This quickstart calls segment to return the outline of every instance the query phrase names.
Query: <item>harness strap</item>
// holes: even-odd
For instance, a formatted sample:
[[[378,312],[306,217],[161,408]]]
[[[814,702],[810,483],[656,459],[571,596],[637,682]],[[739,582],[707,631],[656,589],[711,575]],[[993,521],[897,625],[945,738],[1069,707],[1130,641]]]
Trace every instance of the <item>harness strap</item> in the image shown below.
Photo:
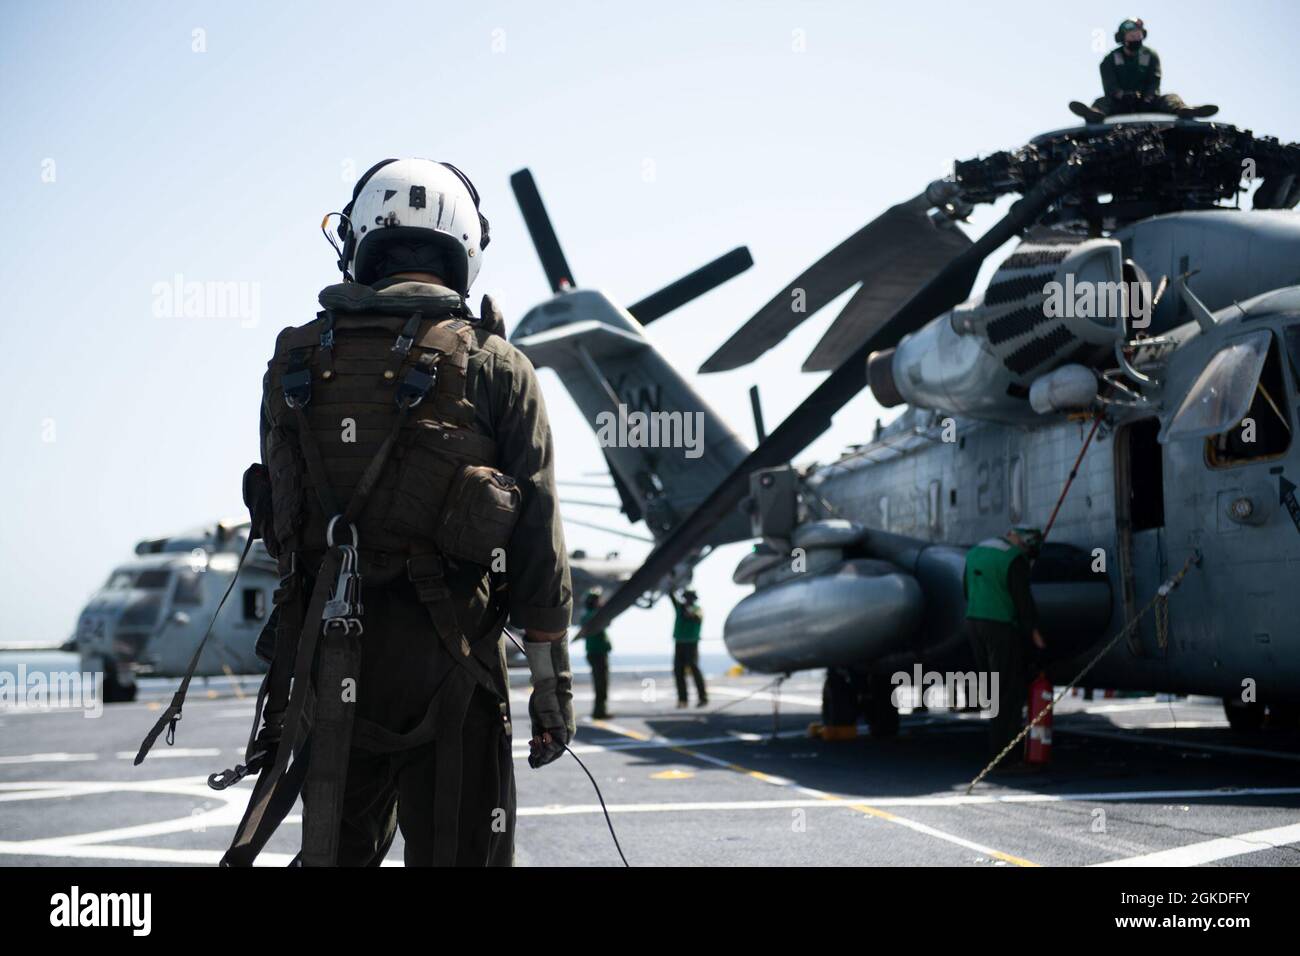
[[[396,445],[409,415],[410,410],[423,397],[422,393],[419,399],[399,404],[399,411],[388,434],[358,482],[343,514],[343,522],[354,523],[360,516],[371,494],[378,483]],[[431,384],[434,376],[426,376]],[[314,436],[310,441],[314,445]]]
[[[450,657],[465,668],[476,683],[498,700],[504,699],[502,693],[493,680],[490,672],[474,654],[471,645],[460,627],[446,582],[443,558],[436,552],[426,552],[414,556],[407,561],[408,576],[414,586],[419,600],[425,606],[437,635]]]
[[[360,636],[349,628],[327,628],[318,650],[317,689],[312,715],[311,751],[303,794],[304,809],[301,862],[303,866],[327,867],[336,865],[343,810],[343,803],[355,713],[355,698],[345,699],[345,681],[357,681],[361,657]]]
[[[283,725],[283,733],[276,749],[275,761],[269,773],[261,773],[247,812],[223,861],[223,865],[238,865],[245,859],[250,864],[283,817],[275,818],[270,810],[284,805],[283,788],[280,783],[289,764],[290,756],[301,746],[307,709],[307,698],[311,692],[311,672],[318,640],[321,634],[323,610],[341,565],[342,553],[339,548],[329,548],[319,569],[298,640],[291,693]],[[283,808],[286,814],[293,801]],[[299,773],[297,781],[301,787],[302,777]]]
[[[322,368],[322,377],[327,380],[332,379],[334,374],[333,364],[334,334],[335,317],[333,311],[327,310],[317,315],[323,321],[319,339],[319,352]]]
[[[169,705],[163,712],[143,740],[134,760],[134,765],[138,765],[143,761],[166,725],[167,731],[167,741],[170,746],[174,741],[176,723],[181,719],[183,706],[190,684],[198,665],[203,650],[212,634],[218,616],[235,585],[254,540],[251,529],[233,575],[211,619],[203,637],[194,651],[184,676]]]
[[[397,372],[407,357],[413,344],[422,319],[422,313],[417,311],[411,315],[398,335],[394,344],[391,349],[391,357],[384,371],[384,379],[390,381],[395,379]]]
[[[299,405],[304,406],[310,402],[311,394],[310,347],[301,347],[290,350],[286,370],[280,383],[286,404],[291,406]]]
[[[281,579],[280,598],[281,616],[271,665],[268,675],[268,689],[267,700],[261,715],[263,728],[256,738],[264,750],[278,744],[282,733],[284,716],[288,705],[294,661],[296,657],[297,641],[303,627],[305,611],[302,590],[303,584],[296,556],[291,551],[281,562],[284,572]],[[252,747],[245,757],[251,761],[253,753]],[[257,728],[256,713],[253,727]]]
[[[307,471],[310,477],[323,512],[327,516],[333,516],[339,513],[331,486],[328,481],[320,451],[305,412],[303,404],[295,403],[289,404],[295,415],[300,445]]]

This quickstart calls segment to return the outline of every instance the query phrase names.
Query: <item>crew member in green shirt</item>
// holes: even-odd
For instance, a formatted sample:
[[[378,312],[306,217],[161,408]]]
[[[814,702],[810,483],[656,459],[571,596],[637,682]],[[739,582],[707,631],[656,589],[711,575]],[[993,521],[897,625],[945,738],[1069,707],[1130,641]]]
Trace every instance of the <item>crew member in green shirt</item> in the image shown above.
[[[1201,118],[1211,116],[1219,111],[1215,105],[1189,106],[1176,94],[1160,94],[1162,75],[1160,59],[1156,52],[1143,44],[1148,33],[1141,18],[1125,19],[1116,31],[1115,39],[1120,45],[1101,60],[1100,69],[1104,95],[1096,100],[1090,107],[1076,101],[1070,104],[1071,111],[1092,123],[1102,122],[1109,115],[1146,112],[1169,113],[1182,118]]]
[[[1042,535],[1038,529],[1017,526],[1000,538],[989,539],[971,548],[966,555],[964,585],[968,631],[979,669],[998,677],[998,694],[990,726],[990,756],[996,756],[1022,730],[1021,712],[1027,701],[1027,688],[1031,663],[1030,643],[1043,650],[1045,643],[1037,627],[1037,615],[1030,587],[1030,565],[1041,549]],[[1014,764],[1022,760],[1021,753],[1008,754],[1007,764]]]
[[[688,706],[687,671],[692,672],[698,699],[697,706],[706,706],[708,702],[706,685],[699,664],[699,644],[703,615],[694,589],[687,589],[678,594],[671,595],[676,614],[673,635],[675,645],[674,662],[674,675],[678,697],[677,706],[683,708]]]
[[[586,636],[586,657],[591,669],[593,689],[595,698],[592,719],[607,719],[613,716],[607,710],[607,702],[609,675],[609,654],[612,649],[605,629]],[[593,616],[602,604],[602,588],[593,586],[585,595],[584,606],[580,623],[584,623]]]

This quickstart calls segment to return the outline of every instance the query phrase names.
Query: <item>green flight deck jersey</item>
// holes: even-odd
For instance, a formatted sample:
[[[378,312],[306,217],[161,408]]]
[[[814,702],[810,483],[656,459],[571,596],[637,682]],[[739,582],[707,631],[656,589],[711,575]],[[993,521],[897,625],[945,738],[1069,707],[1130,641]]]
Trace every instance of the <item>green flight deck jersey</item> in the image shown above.
[[[1011,625],[1028,632],[1036,626],[1035,608],[1029,586],[1029,563],[1027,554],[1003,538],[992,538],[975,545],[967,552],[964,581],[964,590],[967,601],[966,617]]]
[[[673,633],[674,642],[699,643],[702,624],[702,612],[697,603],[678,603],[674,603],[676,615]]]
[[[1101,61],[1100,70],[1104,94],[1109,98],[1116,99],[1123,93],[1139,93],[1153,98],[1159,94],[1161,82],[1161,66],[1159,58],[1155,51],[1143,45],[1133,56],[1126,55],[1122,46],[1116,48]]]
[[[586,636],[586,653],[589,658],[593,655],[608,654],[613,649],[605,629]],[[596,612],[598,608],[584,608],[580,623],[585,624]]]

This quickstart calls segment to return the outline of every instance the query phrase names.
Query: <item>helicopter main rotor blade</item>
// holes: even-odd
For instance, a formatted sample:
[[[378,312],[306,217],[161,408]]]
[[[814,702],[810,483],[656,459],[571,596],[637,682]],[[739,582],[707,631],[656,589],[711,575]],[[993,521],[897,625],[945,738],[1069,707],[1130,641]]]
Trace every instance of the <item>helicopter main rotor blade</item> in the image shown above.
[[[565,257],[530,170],[522,169],[513,174],[510,179],[511,186],[547,278],[554,293],[576,285],[572,272]]]
[[[850,353],[888,320],[953,258],[970,247],[973,242],[955,225],[938,228],[913,222],[908,230],[896,229],[889,246],[893,252],[878,256],[879,261],[834,320],[802,365],[803,372],[832,371],[844,355]]]
[[[853,312],[846,308],[827,335],[829,340],[871,300],[876,307],[859,321],[875,318],[877,325],[888,319],[935,273],[971,244],[969,239],[955,227],[938,227],[926,213],[933,203],[923,193],[889,208],[806,269],[739,328],[698,370],[703,373],[730,370],[750,363],[781,342],[797,326],[855,284],[862,283],[869,294],[855,296]],[[839,352],[830,352],[827,340],[815,353],[822,370],[831,370],[842,356],[870,333],[864,332],[850,343],[839,343]]]
[[[628,311],[643,325],[647,325],[747,270],[754,264],[747,246],[734,249],[646,297],[629,307]]]
[[[575,640],[601,630],[646,592],[654,589],[680,563],[702,547],[716,522],[732,512],[746,496],[752,471],[788,462],[829,428],[833,416],[866,386],[866,359],[873,351],[894,346],[899,340],[968,297],[985,258],[1012,237],[1036,221],[1051,203],[1078,182],[1080,164],[1073,155],[1016,202],[1006,216],[955,258],[847,358],[667,537],[658,544],[641,566],[581,628]]]

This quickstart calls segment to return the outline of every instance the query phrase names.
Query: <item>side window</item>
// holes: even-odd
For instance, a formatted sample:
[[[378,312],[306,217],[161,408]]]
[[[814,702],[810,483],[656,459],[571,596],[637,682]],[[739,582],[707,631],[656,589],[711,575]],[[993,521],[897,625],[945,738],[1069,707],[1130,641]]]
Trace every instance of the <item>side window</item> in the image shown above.
[[[244,621],[263,621],[266,616],[266,593],[260,588],[245,588],[242,592],[243,616]]]
[[[199,573],[192,571],[183,571],[178,574],[177,584],[173,597],[173,603],[177,605],[185,605],[196,606],[202,604],[202,597]]]
[[[1273,338],[1246,414],[1236,425],[1206,439],[1206,461],[1213,468],[1224,468],[1248,462],[1271,459],[1282,455],[1290,448],[1292,426],[1287,409],[1290,403],[1283,376],[1281,351],[1277,339]],[[1287,343],[1290,354],[1293,338],[1288,328]]]

